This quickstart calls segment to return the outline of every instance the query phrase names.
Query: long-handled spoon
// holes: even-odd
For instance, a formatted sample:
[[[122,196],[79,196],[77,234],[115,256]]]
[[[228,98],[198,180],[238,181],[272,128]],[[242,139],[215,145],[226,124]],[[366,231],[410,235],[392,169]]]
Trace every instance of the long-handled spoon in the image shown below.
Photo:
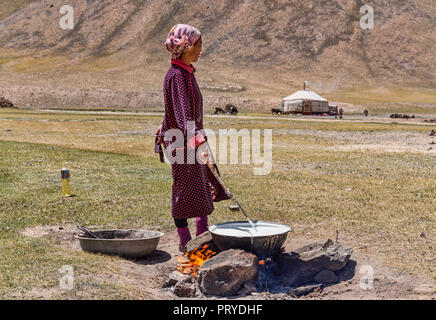
[[[218,181],[226,192],[226,193],[239,207],[247,219],[250,224],[257,233],[256,227],[252,220],[250,219],[245,211],[242,207],[238,200],[236,198],[224,182],[218,173],[215,166],[208,161],[207,164],[213,174]]]
[[[83,232],[87,234],[96,239],[100,239],[100,237],[99,237],[94,233],[87,229],[86,227],[82,226],[77,226],[78,229]]]
[[[253,228],[257,233],[256,225],[255,227],[255,225],[251,219],[250,219],[245,211],[242,207],[238,200],[236,198],[224,182],[218,173],[214,165],[212,164],[208,161],[207,164],[211,171],[214,175],[217,180],[226,192],[227,196],[228,196],[236,203],[243,213],[247,219],[249,223]],[[162,150],[165,150],[163,144],[161,143]],[[211,152],[210,150],[209,148],[209,152]]]

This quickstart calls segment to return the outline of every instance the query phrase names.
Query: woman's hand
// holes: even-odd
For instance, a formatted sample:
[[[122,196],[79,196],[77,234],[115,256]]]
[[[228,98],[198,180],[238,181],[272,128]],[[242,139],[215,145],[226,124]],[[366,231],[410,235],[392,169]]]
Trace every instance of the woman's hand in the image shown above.
[[[209,163],[212,164],[214,163],[214,160],[211,152],[209,148],[209,146],[207,142],[204,142],[198,147],[197,152],[199,160],[205,164]]]
[[[161,136],[158,135],[162,134],[161,133],[162,127],[162,123],[156,131],[155,136],[155,137],[159,136],[159,137],[158,138],[158,142],[159,144],[164,142],[163,141],[163,140]]]

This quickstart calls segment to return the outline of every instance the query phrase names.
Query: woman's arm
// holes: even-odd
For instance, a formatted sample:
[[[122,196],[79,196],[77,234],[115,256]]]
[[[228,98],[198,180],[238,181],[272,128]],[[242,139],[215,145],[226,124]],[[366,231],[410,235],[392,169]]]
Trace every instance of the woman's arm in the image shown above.
[[[195,148],[206,141],[205,138],[195,126],[194,113],[193,95],[189,81],[181,74],[176,73],[171,80],[171,89],[175,118],[179,129],[182,130],[185,137],[189,135],[194,136],[188,142],[188,148]],[[192,121],[194,125],[188,126],[188,121]]]
[[[161,134],[162,127],[162,123],[158,128],[155,133],[155,137],[157,137],[158,141],[157,139],[157,143],[162,143],[163,141]]]

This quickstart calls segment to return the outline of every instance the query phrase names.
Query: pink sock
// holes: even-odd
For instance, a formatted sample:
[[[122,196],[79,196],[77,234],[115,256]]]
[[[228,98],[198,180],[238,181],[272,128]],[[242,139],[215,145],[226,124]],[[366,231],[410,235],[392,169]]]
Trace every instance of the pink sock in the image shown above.
[[[208,216],[203,216],[205,217],[197,217],[196,220],[196,236],[198,236],[207,231],[208,231]]]
[[[187,243],[191,240],[191,236],[190,232],[189,227],[186,227],[182,228],[177,228],[177,230],[180,240],[180,245],[181,247],[185,247]]]

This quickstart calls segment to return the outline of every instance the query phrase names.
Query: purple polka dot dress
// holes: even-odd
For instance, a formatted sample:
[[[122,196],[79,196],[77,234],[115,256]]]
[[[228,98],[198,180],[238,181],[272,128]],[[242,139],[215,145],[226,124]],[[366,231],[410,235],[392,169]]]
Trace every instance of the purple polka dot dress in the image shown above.
[[[171,59],[172,64],[165,77],[164,84],[165,115],[162,124],[161,136],[164,136],[166,131],[176,128],[182,131],[185,139],[184,148],[184,163],[171,163],[173,180],[172,191],[172,216],[177,219],[183,219],[207,216],[213,212],[214,208],[213,202],[230,199],[206,164],[196,162],[189,165],[188,160],[195,161],[195,153],[189,154],[186,149],[188,138],[188,121],[195,121],[195,128],[192,127],[191,136],[197,135],[203,128],[203,107],[202,96],[194,75],[195,69],[192,65],[188,66],[181,59]],[[156,139],[155,152],[159,152],[163,163],[163,153]],[[168,155],[168,147],[173,141],[164,141],[165,151]],[[172,156],[177,155],[174,149]],[[198,141],[194,140],[196,148]]]

